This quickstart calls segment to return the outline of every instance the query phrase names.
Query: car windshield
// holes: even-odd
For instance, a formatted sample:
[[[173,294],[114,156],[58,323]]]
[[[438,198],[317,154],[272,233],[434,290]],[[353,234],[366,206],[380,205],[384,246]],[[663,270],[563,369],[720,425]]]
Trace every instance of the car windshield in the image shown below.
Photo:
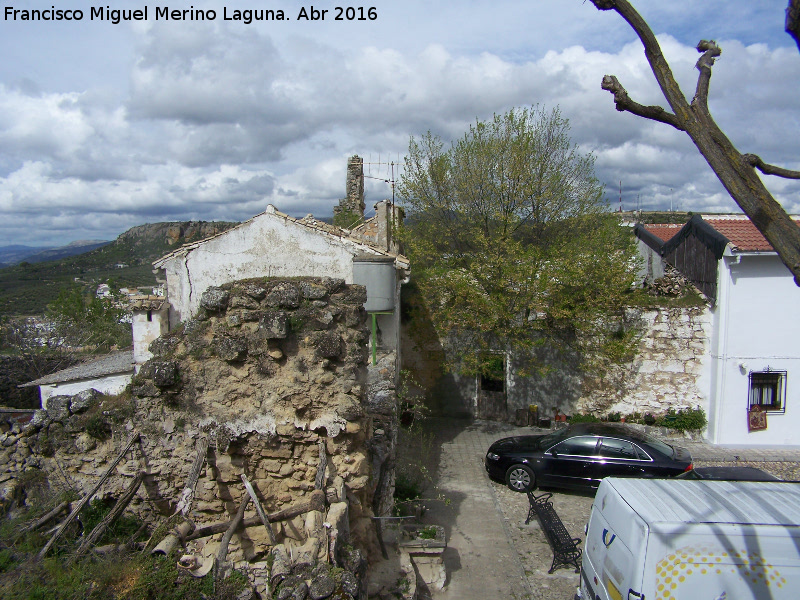
[[[539,447],[542,449],[547,449],[550,447],[566,438],[569,434],[568,429],[562,429],[546,435],[540,438],[539,443]]]

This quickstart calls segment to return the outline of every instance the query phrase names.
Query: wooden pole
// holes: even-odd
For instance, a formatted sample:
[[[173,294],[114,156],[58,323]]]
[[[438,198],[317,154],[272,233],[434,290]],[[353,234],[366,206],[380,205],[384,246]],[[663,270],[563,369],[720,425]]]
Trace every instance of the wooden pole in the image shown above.
[[[234,518],[230,521],[230,525],[224,535],[221,542],[216,558],[216,562],[214,566],[215,572],[215,581],[219,580],[220,574],[227,555],[228,547],[231,538],[235,531],[241,523],[247,506],[250,501],[250,495],[245,495]]]
[[[315,489],[320,490],[324,490],[324,486],[326,478],[327,462],[327,455],[324,441],[320,438],[318,441],[319,455],[319,464],[315,479]]]
[[[319,490],[315,490],[311,495],[309,500],[301,502],[287,508],[267,515],[268,522],[273,523],[290,519],[314,510],[324,511],[325,507],[325,496],[323,492]],[[187,541],[212,535],[226,531],[230,526],[233,521],[221,522],[196,529],[192,534],[187,537]],[[262,523],[261,518],[257,516],[241,520],[241,525],[245,528],[255,526]]]
[[[81,556],[87,552],[100,538],[108,527],[116,521],[134,497],[144,478],[144,473],[140,471],[118,500],[112,509],[101,522],[97,524],[93,530],[84,539],[80,545],[76,553],[76,558]]]
[[[253,502],[257,513],[269,535],[272,546],[278,545],[269,521],[268,517],[263,508],[253,488],[246,475],[247,474],[242,473],[241,478],[249,496]]]
[[[76,505],[68,516],[60,525],[52,537],[42,549],[37,556],[39,560],[45,557],[52,546],[63,533],[66,528],[74,519],[88,501],[99,489],[108,478],[113,470],[119,463],[135,442],[139,439],[140,435],[138,431],[134,431],[130,437],[122,451],[110,465],[104,474],[91,491]]]
[[[35,530],[44,525],[70,506],[68,501],[62,501],[59,505],[49,512],[32,523],[22,528],[21,533]]]
[[[187,481],[175,510],[174,514],[181,514],[186,517],[189,512],[193,501],[196,485],[201,470],[205,462],[208,448],[209,442],[207,437],[203,437],[198,440],[197,447],[197,451],[194,462]]]

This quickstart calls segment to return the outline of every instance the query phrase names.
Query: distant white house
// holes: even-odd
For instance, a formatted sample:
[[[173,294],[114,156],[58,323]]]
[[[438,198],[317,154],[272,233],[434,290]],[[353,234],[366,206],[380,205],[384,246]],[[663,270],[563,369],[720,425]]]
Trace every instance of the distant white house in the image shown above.
[[[703,393],[708,399],[708,440],[714,444],[760,446],[800,445],[800,289],[795,285],[792,274],[782,263],[774,250],[745,215],[703,217],[696,215],[683,227],[671,225],[637,225],[635,230],[649,264],[662,259],[676,268],[702,291],[711,302],[712,327],[708,344],[710,351]]]
[[[107,355],[94,360],[79,364],[24,384],[19,387],[28,387],[39,386],[42,408],[46,408],[48,398],[60,395],[74,395],[84,390],[92,388],[102,393],[112,395],[121,393],[130,382],[134,372],[133,350],[126,350]]]

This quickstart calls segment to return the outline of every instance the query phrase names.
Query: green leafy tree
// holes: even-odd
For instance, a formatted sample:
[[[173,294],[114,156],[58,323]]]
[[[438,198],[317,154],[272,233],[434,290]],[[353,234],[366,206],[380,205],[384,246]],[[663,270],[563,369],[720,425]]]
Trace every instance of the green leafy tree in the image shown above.
[[[570,139],[568,121],[557,108],[549,111],[534,107],[511,110],[488,121],[476,121],[463,137],[446,148],[443,141],[429,132],[419,140],[412,138],[398,190],[406,206],[407,224],[401,233],[415,271],[415,279],[439,335],[455,334],[471,336],[474,346],[459,356],[460,370],[482,370],[480,349],[499,341],[518,350],[543,345],[580,358],[583,369],[625,357],[630,350],[629,337],[621,325],[625,295],[634,281],[635,251],[632,237],[608,208],[602,185],[594,175],[594,156],[581,153]]]
[[[108,350],[114,347],[128,347],[132,342],[131,325],[122,299],[117,293],[107,298],[98,298],[93,294],[85,295],[79,285],[60,291],[56,300],[48,305],[46,316],[52,327],[50,338],[58,344],[73,347],[89,347],[100,350]]]

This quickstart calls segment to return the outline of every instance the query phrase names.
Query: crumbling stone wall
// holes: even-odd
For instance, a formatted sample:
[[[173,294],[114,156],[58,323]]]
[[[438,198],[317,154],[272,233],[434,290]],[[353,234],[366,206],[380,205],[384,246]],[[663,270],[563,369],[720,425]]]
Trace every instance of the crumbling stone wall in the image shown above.
[[[77,487],[88,492],[134,429],[142,433],[139,441],[101,491],[116,498],[139,471],[147,473],[144,484],[129,509],[154,522],[173,512],[186,482],[200,436],[210,438],[207,463],[199,479],[191,515],[197,526],[229,520],[245,496],[240,474],[246,473],[268,513],[308,500],[314,488],[322,443],[329,461],[324,484],[329,500],[347,502],[348,535],[356,546],[375,553],[376,541],[372,520],[376,494],[386,493],[385,485],[373,480],[374,472],[393,466],[393,384],[367,384],[366,289],[333,278],[251,279],[206,290],[196,317],[152,343],[153,358],[142,366],[126,395],[112,399],[89,393],[80,398],[55,398],[25,427],[3,435],[0,462],[8,486],[23,469],[41,469],[55,486]],[[265,529],[250,528],[235,537],[231,547],[232,560],[259,560],[269,548]],[[279,541],[300,548],[308,541],[308,525],[302,516],[274,525]],[[202,541],[204,555],[214,553],[220,534]],[[385,369],[372,379],[393,382],[394,374]]]

